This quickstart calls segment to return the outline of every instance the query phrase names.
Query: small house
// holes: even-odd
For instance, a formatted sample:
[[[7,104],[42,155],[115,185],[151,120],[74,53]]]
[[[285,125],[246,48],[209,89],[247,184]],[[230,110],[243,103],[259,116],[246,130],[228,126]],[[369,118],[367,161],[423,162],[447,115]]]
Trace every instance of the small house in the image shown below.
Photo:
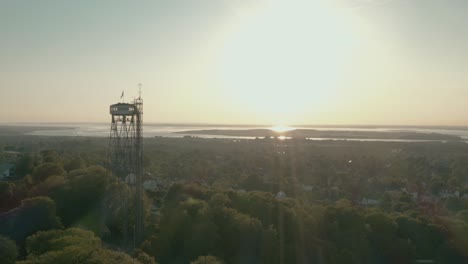
[[[287,197],[285,193],[286,192],[280,191],[276,194],[276,198],[277,200],[281,200],[287,198]]]
[[[5,164],[0,164],[0,180],[3,180],[12,176],[13,176],[14,170],[14,166],[13,164],[3,163]]]

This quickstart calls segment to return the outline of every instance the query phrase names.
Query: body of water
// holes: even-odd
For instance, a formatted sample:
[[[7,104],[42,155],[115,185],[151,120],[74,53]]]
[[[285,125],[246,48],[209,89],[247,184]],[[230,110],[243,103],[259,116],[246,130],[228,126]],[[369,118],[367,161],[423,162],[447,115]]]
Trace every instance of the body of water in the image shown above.
[[[27,134],[33,135],[46,136],[72,136],[95,137],[108,137],[110,133],[110,124],[85,124],[79,123],[75,124],[71,123],[56,123],[52,124],[20,124],[23,126],[37,126],[46,127]],[[143,133],[144,137],[154,137],[158,136],[179,138],[190,134],[179,134],[174,132],[180,132],[192,130],[233,129],[269,129],[272,127],[264,126],[235,126],[213,125],[189,125],[179,124],[175,125],[155,124],[145,124]],[[328,127],[324,126],[301,126],[293,128],[297,129],[300,128],[321,130],[344,131],[383,131],[392,132],[406,131],[426,133],[435,133],[459,136],[468,141],[468,128],[435,128],[425,127],[421,128],[399,127],[340,127],[332,126]],[[310,140],[346,140],[369,141],[382,141],[405,142],[432,141],[430,140],[423,140],[373,139],[355,139],[333,138],[310,138]],[[215,135],[198,135],[197,133],[196,137],[207,138],[254,138],[252,137],[235,137]]]

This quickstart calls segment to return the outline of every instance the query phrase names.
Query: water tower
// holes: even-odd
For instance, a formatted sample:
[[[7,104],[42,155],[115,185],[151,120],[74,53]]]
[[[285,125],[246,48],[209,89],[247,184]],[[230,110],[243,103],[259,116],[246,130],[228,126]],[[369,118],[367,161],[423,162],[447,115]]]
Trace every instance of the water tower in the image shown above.
[[[110,106],[111,121],[111,125],[109,145],[109,154],[110,168],[113,174],[121,180],[125,182],[135,190],[135,225],[131,227],[127,226],[124,231],[124,239],[128,240],[127,234],[133,231],[134,235],[134,241],[137,243],[141,242],[144,227],[143,218],[142,198],[143,150],[142,140],[143,124],[143,101],[141,97],[141,88],[140,90],[139,97],[131,103],[120,102]],[[127,206],[126,201],[122,201],[124,208]]]

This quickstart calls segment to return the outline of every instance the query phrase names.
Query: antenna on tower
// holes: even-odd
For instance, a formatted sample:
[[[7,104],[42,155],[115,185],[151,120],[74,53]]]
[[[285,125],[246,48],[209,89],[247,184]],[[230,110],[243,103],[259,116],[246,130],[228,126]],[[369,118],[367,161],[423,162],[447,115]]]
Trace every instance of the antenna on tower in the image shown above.
[[[141,87],[142,89],[142,84],[140,83],[138,84],[139,90],[139,99],[141,99],[142,90]]]

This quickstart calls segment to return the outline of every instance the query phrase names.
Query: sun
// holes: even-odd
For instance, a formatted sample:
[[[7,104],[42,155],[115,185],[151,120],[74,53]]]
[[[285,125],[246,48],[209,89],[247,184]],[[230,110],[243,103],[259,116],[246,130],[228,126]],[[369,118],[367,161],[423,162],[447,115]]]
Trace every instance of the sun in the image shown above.
[[[330,99],[339,94],[342,86],[342,77],[347,75],[346,66],[351,60],[349,59],[354,42],[345,22],[327,1],[294,0],[292,4],[288,1],[274,0],[267,0],[265,6],[245,21],[238,23],[236,29],[228,36],[219,57],[219,79],[223,88],[223,94],[238,107],[251,113],[251,117],[261,123],[275,123],[275,119],[290,123],[301,123],[309,117],[322,109],[328,108]]]
[[[295,129],[295,128],[287,126],[281,125],[277,125],[272,127],[269,129],[275,132],[279,132],[278,133],[290,131]]]

